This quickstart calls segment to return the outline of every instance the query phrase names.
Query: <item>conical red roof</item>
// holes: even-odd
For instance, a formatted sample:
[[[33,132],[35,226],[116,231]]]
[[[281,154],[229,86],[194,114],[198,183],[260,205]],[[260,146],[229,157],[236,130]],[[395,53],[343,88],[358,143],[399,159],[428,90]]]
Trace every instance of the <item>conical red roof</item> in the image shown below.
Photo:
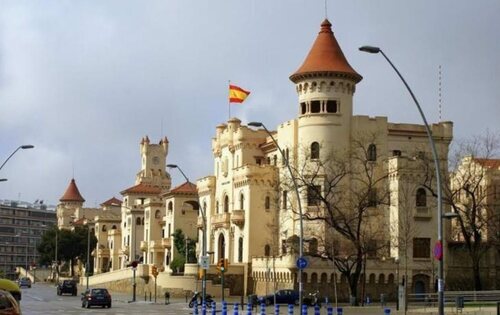
[[[64,194],[60,199],[61,202],[75,201],[80,202],[84,202],[85,200],[81,195],[77,187],[74,179],[72,179],[69,185]]]
[[[340,75],[353,79],[357,83],[363,78],[350,66],[341,49],[331,29],[331,24],[326,18],[321,25],[321,29],[308,55],[302,65],[295,73],[290,76],[290,80],[295,83],[304,78],[320,75],[329,75],[333,74]]]
[[[174,193],[183,193],[192,194],[197,193],[197,186],[194,184],[190,182],[186,182],[174,188],[169,192]]]

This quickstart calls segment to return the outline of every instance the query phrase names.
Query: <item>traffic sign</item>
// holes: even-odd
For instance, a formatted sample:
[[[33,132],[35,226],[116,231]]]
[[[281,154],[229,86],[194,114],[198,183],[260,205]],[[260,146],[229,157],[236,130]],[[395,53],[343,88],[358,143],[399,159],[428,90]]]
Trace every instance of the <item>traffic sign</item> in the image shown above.
[[[209,257],[208,255],[206,256],[200,256],[199,264],[202,269],[204,269],[208,270],[209,268]]]
[[[439,261],[442,260],[443,256],[443,249],[442,242],[439,240],[438,240],[435,245],[433,251],[433,252],[435,259]]]
[[[301,269],[301,270],[306,268],[308,266],[308,262],[306,258],[302,257],[299,257],[296,262],[296,264],[297,268]]]

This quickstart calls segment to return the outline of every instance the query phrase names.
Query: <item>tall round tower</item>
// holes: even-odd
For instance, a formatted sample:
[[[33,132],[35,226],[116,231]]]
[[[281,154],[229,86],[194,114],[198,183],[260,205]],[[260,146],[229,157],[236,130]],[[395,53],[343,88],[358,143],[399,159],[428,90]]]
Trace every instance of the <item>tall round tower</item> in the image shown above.
[[[342,151],[349,147],[350,134],[353,105],[352,101],[356,84],[363,78],[348,63],[331,29],[331,24],[326,18],[321,24],[321,29],[310,51],[305,60],[298,70],[289,79],[295,83],[299,101],[298,134],[298,156],[320,159],[333,150]],[[315,157],[316,153],[320,155]]]

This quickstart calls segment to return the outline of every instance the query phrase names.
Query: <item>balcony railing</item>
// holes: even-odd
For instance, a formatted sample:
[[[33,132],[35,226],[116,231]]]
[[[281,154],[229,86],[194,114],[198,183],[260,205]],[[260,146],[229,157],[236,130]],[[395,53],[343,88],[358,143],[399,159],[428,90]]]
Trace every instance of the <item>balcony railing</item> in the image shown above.
[[[129,255],[129,246],[125,246],[121,248],[120,253],[124,255]]]
[[[230,213],[225,213],[221,214],[218,214],[212,217],[212,225],[216,228],[228,228],[230,224]]]
[[[148,242],[146,241],[141,241],[140,244],[140,250],[143,251],[147,251],[148,247]]]
[[[431,214],[429,208],[430,207],[422,206],[417,206],[415,209],[414,214],[414,218],[423,219],[429,219],[431,218]]]
[[[245,219],[245,211],[243,210],[233,210],[232,214],[231,215],[231,222],[241,227],[242,226],[244,225]]]
[[[171,247],[171,238],[162,238],[161,243],[164,248],[170,249]]]

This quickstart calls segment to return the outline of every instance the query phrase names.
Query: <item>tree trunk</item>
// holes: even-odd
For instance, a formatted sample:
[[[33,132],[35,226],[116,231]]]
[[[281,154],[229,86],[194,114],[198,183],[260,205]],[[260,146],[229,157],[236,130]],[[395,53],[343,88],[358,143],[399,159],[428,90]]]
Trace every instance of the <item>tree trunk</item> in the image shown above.
[[[482,286],[480,274],[480,267],[479,260],[475,259],[473,261],[473,278],[474,288],[476,291],[480,291],[482,290]]]

